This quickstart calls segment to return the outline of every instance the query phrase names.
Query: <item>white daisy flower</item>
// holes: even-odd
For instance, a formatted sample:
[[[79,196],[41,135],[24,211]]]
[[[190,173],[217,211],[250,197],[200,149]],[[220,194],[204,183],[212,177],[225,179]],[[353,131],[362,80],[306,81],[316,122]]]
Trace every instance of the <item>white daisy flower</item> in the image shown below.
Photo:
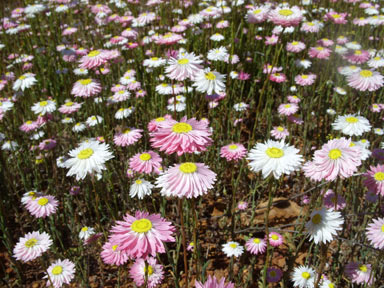
[[[10,101],[7,99],[8,100],[6,100],[1,101],[0,99],[0,109],[4,112],[6,112],[12,109],[14,105],[14,103]]]
[[[34,104],[31,109],[34,113],[40,115],[38,114],[44,115],[47,113],[51,113],[56,110],[56,102],[48,99]]]
[[[64,156],[61,156],[57,158],[56,161],[56,165],[60,168],[64,168],[66,167],[65,165],[65,161],[68,159]]]
[[[29,138],[32,140],[37,140],[42,138],[45,134],[45,132],[43,131],[39,131],[35,133]]]
[[[341,95],[345,95],[347,94],[346,90],[340,87],[335,87],[334,90],[337,94]]]
[[[186,104],[184,102],[176,101],[176,103],[172,103],[168,105],[167,104],[167,108],[168,110],[174,112],[172,111],[180,112],[184,111],[186,108]]]
[[[295,268],[291,275],[291,279],[294,283],[294,287],[303,288],[313,288],[316,276],[316,274],[315,270],[307,266],[300,266]]]
[[[139,199],[143,199],[145,197],[143,196],[151,195],[152,191],[151,190],[154,186],[149,182],[145,180],[140,178],[140,179],[135,180],[135,182],[131,185],[129,194],[133,199],[136,195]]]
[[[14,82],[13,86],[13,90],[16,91],[22,90],[23,91],[28,88],[32,87],[37,81],[35,77],[34,78],[35,74],[30,73],[26,73],[22,75]]]
[[[241,103],[234,104],[234,106],[233,106],[236,112],[237,110],[238,112],[248,110],[246,109],[250,106],[249,105],[243,102],[239,102]]]
[[[335,52],[338,54],[342,55],[347,53],[348,51],[348,49],[343,46],[337,45],[335,47]]]
[[[363,161],[369,158],[370,157],[372,152],[366,148],[368,147],[367,146],[359,141],[360,142],[351,142],[350,146],[356,146],[360,148],[360,157],[362,161]]]
[[[145,59],[143,63],[143,66],[153,68],[163,66],[166,64],[166,60],[162,58],[154,57],[153,57],[149,59]]]
[[[302,155],[298,154],[299,150],[294,147],[284,143],[284,139],[279,142],[271,140],[266,141],[268,142],[262,143],[257,143],[252,150],[248,153],[247,158],[250,162],[249,163],[250,169],[255,172],[262,171],[263,177],[267,178],[272,172],[275,179],[281,178],[279,177],[284,174],[289,174],[300,169],[303,160]]]
[[[60,121],[64,124],[73,123],[74,121],[74,119],[70,117],[66,117],[64,118]]]
[[[74,70],[74,74],[77,75],[86,75],[88,74],[88,70],[86,69],[80,68],[78,68]]]
[[[103,122],[103,118],[101,116],[95,115],[97,116],[91,116],[87,118],[86,123],[87,125],[91,127],[101,123]]]
[[[102,170],[106,170],[105,162],[115,157],[109,149],[110,149],[109,145],[104,143],[100,143],[96,141],[88,141],[80,144],[78,148],[71,150],[69,153],[70,158],[65,161],[65,166],[70,169],[67,173],[67,176],[71,176],[76,175],[76,180],[80,180],[85,178],[87,174],[92,174],[94,173],[101,174]]]
[[[220,46],[222,47],[212,49],[208,51],[207,58],[208,60],[215,61],[225,61],[229,55],[226,48],[224,46]]]
[[[210,38],[210,40],[217,42],[219,42],[225,39],[225,37],[219,33],[217,33],[213,34]]]
[[[360,50],[362,47],[358,42],[354,41],[353,42],[349,42],[344,45],[349,49],[356,50]]]
[[[384,133],[383,129],[379,128],[374,128],[374,133],[377,135],[383,135]]]
[[[85,226],[86,227],[83,227],[79,233],[79,238],[85,241],[91,236],[94,234],[95,234],[95,232],[94,228]]]
[[[75,124],[72,129],[73,132],[81,132],[86,129],[86,125],[83,123],[79,122]]]
[[[384,58],[379,56],[375,56],[377,57],[374,57],[367,62],[368,66],[375,69],[382,67],[384,67]]]
[[[7,140],[9,141],[5,141],[2,146],[2,150],[13,151],[17,150],[18,146],[18,145],[15,141],[11,141]]]
[[[16,245],[13,251],[16,260],[20,260],[24,262],[29,262],[27,261],[33,260],[41,256],[45,252],[49,249],[53,242],[52,241],[49,235],[45,232],[40,233],[39,231],[35,231],[27,233],[24,237],[21,237],[19,241]]]
[[[312,63],[310,60],[304,59],[299,59],[295,61],[296,66],[299,67],[306,69],[309,69],[307,68],[311,67]]]
[[[202,93],[206,93],[210,95],[214,93],[219,94],[217,93],[225,92],[225,75],[219,73],[215,71],[211,72],[209,68],[208,68],[198,73],[198,74],[192,86],[197,88],[196,89],[196,90]]]
[[[243,246],[242,246],[237,242],[229,241],[231,242],[226,243],[222,245],[222,251],[229,257],[233,257],[231,256],[237,257],[241,256],[243,254],[244,250]]]
[[[120,108],[115,114],[115,119],[122,119],[126,118],[130,116],[134,110],[133,106],[128,108]]]
[[[330,116],[336,115],[336,111],[334,109],[330,108],[326,110],[327,114],[332,115]]]
[[[71,282],[75,275],[75,264],[67,259],[63,260],[59,259],[49,266],[47,270],[48,274],[43,277],[43,278],[48,280],[47,286],[52,286],[56,288],[61,287],[65,284],[69,284]]]
[[[342,225],[344,221],[340,212],[329,209],[324,207],[319,210],[313,211],[310,216],[310,220],[307,222],[305,226],[308,232],[307,232],[310,236],[310,240],[314,240],[315,244],[322,243],[326,243],[332,241],[335,235],[337,235],[337,231],[342,230]]]
[[[333,129],[341,131],[344,134],[350,136],[360,136],[364,133],[370,131],[371,127],[370,123],[369,123],[368,119],[365,118],[359,115],[349,114],[341,116],[338,116],[334,123],[332,125]]]

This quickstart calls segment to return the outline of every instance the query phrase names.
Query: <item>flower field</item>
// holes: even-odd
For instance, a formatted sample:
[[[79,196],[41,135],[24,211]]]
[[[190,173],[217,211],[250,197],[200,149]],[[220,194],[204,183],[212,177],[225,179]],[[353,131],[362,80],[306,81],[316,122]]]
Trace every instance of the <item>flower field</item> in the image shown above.
[[[382,1],[340,0],[291,0],[286,2],[253,0],[22,0],[0,2],[0,206],[0,287],[189,287],[204,288],[269,287],[326,288],[345,287],[384,287],[384,126],[384,6]]]

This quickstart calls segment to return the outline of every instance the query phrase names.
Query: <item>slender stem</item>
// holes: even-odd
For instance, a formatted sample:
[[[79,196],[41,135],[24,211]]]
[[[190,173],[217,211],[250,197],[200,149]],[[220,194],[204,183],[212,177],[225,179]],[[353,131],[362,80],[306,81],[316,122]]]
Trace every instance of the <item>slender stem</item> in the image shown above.
[[[186,286],[184,287],[189,287],[188,278],[188,270],[187,255],[187,251],[186,240],[184,223],[183,210],[183,198],[181,198],[178,200],[179,218],[180,216],[181,226],[182,239],[183,247],[184,265],[185,274],[186,280]]]
[[[267,271],[269,263],[270,250],[269,231],[269,215],[270,209],[272,205],[273,196],[272,189],[273,179],[272,177],[269,181],[268,194],[268,202],[267,209],[265,213],[265,232],[267,243],[267,249],[266,258],[263,270],[263,276],[262,280],[263,284],[263,287],[267,287],[266,285]]]

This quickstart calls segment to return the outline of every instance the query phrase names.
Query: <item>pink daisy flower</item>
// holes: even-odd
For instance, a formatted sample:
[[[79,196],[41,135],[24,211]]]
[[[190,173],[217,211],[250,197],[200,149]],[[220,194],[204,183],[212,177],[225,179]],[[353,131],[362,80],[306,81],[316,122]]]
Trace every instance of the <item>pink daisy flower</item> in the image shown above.
[[[293,103],[287,103],[279,105],[278,110],[279,114],[287,116],[294,114],[299,110],[299,106],[297,104]]]
[[[118,133],[114,136],[114,140],[115,145],[119,146],[124,147],[131,145],[137,142],[142,136],[143,129],[129,128],[127,128],[124,132],[120,133]]]
[[[37,218],[44,218],[56,212],[58,204],[58,202],[55,198],[54,196],[48,195],[43,195],[45,196],[38,197],[34,200],[31,201],[26,204],[26,208],[31,214]]]
[[[345,56],[348,61],[354,64],[361,64],[367,62],[371,57],[369,52],[364,50],[353,50]]]
[[[306,45],[302,42],[298,41],[295,41],[287,43],[286,48],[287,51],[290,52],[294,53],[298,53],[305,49],[306,47]]]
[[[130,157],[129,163],[129,167],[134,171],[141,173],[149,174],[153,172],[158,174],[160,172],[162,159],[156,152],[152,151],[147,151],[142,153],[138,153],[131,158]]]
[[[266,74],[270,74],[282,71],[284,69],[281,67],[275,67],[269,64],[264,64],[263,69],[263,73]]]
[[[315,47],[311,47],[308,52],[309,57],[313,58],[324,59],[328,59],[331,54],[331,50],[328,48],[323,47],[319,46]]]
[[[352,283],[360,284],[364,284],[365,283],[369,285],[371,285],[375,280],[372,274],[372,268],[370,264],[364,264],[360,262],[351,262],[347,264],[345,268],[345,272],[346,276],[350,279]]]
[[[131,278],[133,279],[135,283],[138,287],[142,286],[145,282],[145,278],[147,274],[147,288],[151,288],[155,287],[160,284],[164,277],[163,266],[160,264],[158,264],[156,258],[148,257],[146,260],[142,259],[137,259],[130,269],[129,273]],[[147,266],[146,264],[147,261]]]
[[[169,222],[168,222],[158,214],[150,214],[146,212],[136,211],[135,216],[127,214],[123,217],[124,221],[116,221],[117,225],[113,226],[111,230],[112,234],[110,239],[113,243],[117,243],[118,247],[117,249],[125,251],[131,258],[145,258],[149,255],[156,256],[156,253],[165,253],[165,248],[163,242],[175,242],[175,238],[171,235],[175,232],[175,227]]]
[[[333,181],[339,176],[343,178],[347,178],[353,175],[357,171],[357,167],[361,165],[361,156],[360,158],[361,151],[358,146],[351,146],[351,140],[343,137],[341,138],[328,141],[320,150],[315,151],[313,161],[304,164],[303,169],[306,177],[312,178],[310,180],[320,181],[324,179],[327,181]]]
[[[72,89],[71,94],[75,96],[76,97],[81,97],[86,98],[99,94],[101,91],[101,86],[99,82],[93,79],[87,78],[89,79],[83,79],[76,81]]]
[[[286,82],[287,80],[286,75],[282,73],[274,73],[269,76],[270,81],[278,83]]]
[[[367,238],[370,242],[373,247],[377,249],[383,249],[384,247],[384,218],[379,218],[377,219],[373,219],[373,222],[369,224],[366,230],[366,236]]]
[[[276,25],[280,25],[284,27],[292,26],[296,26],[300,23],[303,18],[302,12],[298,6],[294,6],[290,7],[285,6],[283,7],[277,7],[269,13],[268,17],[270,21],[274,23]]]
[[[278,140],[283,139],[285,139],[288,135],[289,137],[289,133],[287,129],[281,126],[275,126],[271,132],[271,136]]]
[[[337,195],[337,198],[333,190],[330,189],[326,191],[325,195],[324,193],[323,203],[324,201],[324,206],[329,209],[340,210],[344,209],[346,207],[346,203],[345,198],[341,195]]]
[[[309,73],[311,74],[305,74],[297,75],[295,78],[295,83],[298,85],[303,86],[307,86],[312,85],[315,81],[317,77],[315,74]]]
[[[126,90],[127,88],[125,85],[117,84],[111,87],[111,91],[115,93],[122,90]]]
[[[269,242],[271,246],[276,247],[281,246],[279,245],[283,244],[283,236],[280,234],[276,232],[270,232],[269,235]]]
[[[34,121],[29,120],[27,121],[20,126],[19,129],[24,132],[29,132],[34,130],[38,128],[39,126],[39,124],[38,123]]]
[[[240,201],[237,206],[237,210],[238,209],[242,211],[246,210],[248,207],[248,203],[244,201]]]
[[[93,68],[98,67],[105,64],[110,58],[110,51],[104,50],[93,50],[86,55],[81,58],[79,67],[85,69],[89,69]]]
[[[370,170],[369,170],[363,175],[367,178],[364,180],[364,184],[369,190],[374,192],[378,195],[380,195],[384,196],[384,165],[380,165],[376,166],[370,166]]]
[[[362,70],[360,71],[352,74],[347,77],[348,85],[360,91],[375,91],[384,86],[384,78],[379,72],[371,70]]]
[[[81,107],[81,105],[83,104],[70,101],[66,101],[58,110],[60,113],[67,114],[71,114],[78,111]]]
[[[13,257],[24,262],[27,262],[35,259],[41,256],[45,252],[46,252],[53,243],[49,235],[45,232],[41,233],[38,231],[33,231],[35,232],[30,232],[20,238],[13,250]]]
[[[238,143],[232,143],[221,148],[220,152],[220,156],[224,158],[226,158],[227,161],[231,161],[232,160],[236,161],[243,158],[246,155],[247,151],[245,147],[242,144]]]
[[[323,26],[323,23],[320,22],[316,20],[315,21],[309,22],[304,22],[301,27],[300,30],[307,33],[318,33]]]
[[[185,116],[179,122],[172,119],[159,123],[159,130],[150,133],[152,147],[157,148],[161,151],[164,151],[168,154],[176,153],[180,156],[185,153],[191,153],[203,151],[206,151],[207,147],[211,145],[213,141],[210,137],[212,133],[209,128],[207,122],[203,121],[199,121],[194,118],[189,119]]]
[[[317,41],[318,44],[323,46],[325,47],[329,47],[333,45],[334,43],[335,42],[327,38],[323,38]]]
[[[280,281],[283,275],[283,272],[278,268],[273,267],[269,267],[267,270],[267,282],[270,283],[276,283]]]
[[[332,12],[328,12],[324,17],[325,22],[326,21],[328,20],[334,22],[336,24],[346,24],[347,22],[347,20],[345,18],[347,17],[347,13],[338,13],[334,11],[330,11]]]
[[[110,241],[108,241],[103,245],[102,249],[103,249],[100,255],[104,263],[111,265],[115,265],[119,266],[125,264],[129,259],[128,253],[126,251],[117,249],[118,247],[119,246]]]
[[[298,96],[294,95],[291,95],[287,97],[287,98],[290,103],[294,103],[297,104],[301,102],[301,100]]]
[[[123,31],[121,35],[124,37],[134,39],[136,39],[138,35],[138,32],[135,30],[129,27],[130,28],[127,28]]]
[[[197,281],[195,283],[195,288],[235,288],[235,285],[231,282],[225,283],[225,279],[226,280],[224,277],[219,280],[216,279],[216,276],[214,276],[208,275],[208,278],[206,282],[204,283]]]
[[[266,240],[261,238],[251,238],[246,242],[245,246],[247,251],[251,253],[256,255],[258,254],[262,254],[266,251],[267,245]]]
[[[52,264],[47,268],[48,276],[45,272],[46,275],[42,278],[47,279],[47,287],[53,286],[55,288],[59,288],[63,286],[64,284],[68,284],[71,282],[75,275],[75,264],[67,259],[63,260],[59,259]]]
[[[52,139],[47,139],[43,140],[43,141],[39,143],[39,149],[42,150],[49,150],[53,149],[56,145],[57,144],[56,140]]]
[[[167,114],[163,117],[159,117],[150,121],[147,128],[148,128],[149,132],[153,132],[157,130],[159,127],[160,123],[165,121],[168,120],[172,119],[172,116]]]
[[[176,196],[180,198],[184,197],[188,198],[197,197],[206,194],[209,189],[212,189],[216,179],[216,173],[215,173],[202,163],[185,162],[181,164],[176,164],[172,167],[169,168],[157,178],[156,187],[161,189],[160,193],[164,196]]]

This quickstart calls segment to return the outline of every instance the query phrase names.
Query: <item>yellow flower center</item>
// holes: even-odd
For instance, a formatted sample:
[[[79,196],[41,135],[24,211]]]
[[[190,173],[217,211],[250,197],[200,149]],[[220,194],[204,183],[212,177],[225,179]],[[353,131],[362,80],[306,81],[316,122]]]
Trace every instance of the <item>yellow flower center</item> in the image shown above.
[[[279,11],[279,14],[283,16],[289,16],[293,14],[293,11],[289,9],[283,9]]]
[[[42,107],[44,107],[49,104],[48,103],[47,101],[42,101],[38,104]]]
[[[341,150],[336,148],[337,149],[334,149],[330,150],[329,154],[328,155],[330,159],[335,160],[341,157],[342,155],[342,154]]]
[[[185,162],[187,163],[183,163],[179,166],[179,170],[184,173],[188,174],[196,172],[197,168],[196,164],[195,164],[191,162]]]
[[[271,236],[272,239],[276,241],[277,240],[279,239],[278,235],[274,234]]]
[[[316,25],[312,22],[307,22],[306,24],[309,26],[313,26]]]
[[[377,57],[379,56],[372,58],[377,61],[382,59],[380,58],[382,57]]]
[[[362,51],[360,50],[355,50],[354,54],[357,55],[361,55],[362,53]]]
[[[284,151],[282,149],[274,147],[270,148],[269,147],[266,151],[266,154],[271,158],[280,158],[284,156]]]
[[[319,214],[315,214],[312,218],[311,220],[313,224],[317,225],[321,222],[322,218],[323,217]]]
[[[79,82],[80,84],[86,86],[84,85],[89,85],[92,81],[92,79],[81,79],[83,80],[79,80]]]
[[[384,173],[382,172],[378,172],[374,174],[374,179],[378,181],[383,181],[384,179]]]
[[[229,246],[234,249],[237,247],[237,244],[233,243],[232,242]]]
[[[27,78],[25,75],[23,75],[19,77],[19,80],[23,80]]]
[[[117,251],[116,250],[118,246],[119,245],[113,245],[112,248],[113,251]]]
[[[232,145],[230,145],[229,148],[231,150],[233,150],[237,149],[238,146],[234,144]]]
[[[78,158],[84,160],[82,159],[87,159],[91,157],[94,153],[93,149],[89,148],[88,148],[81,150],[78,154],[77,156]]]
[[[339,14],[333,14],[332,17],[337,19],[341,17],[341,15]]]
[[[333,283],[329,283],[328,286],[330,288],[335,288],[335,285]]]
[[[124,134],[127,134],[132,131],[130,129],[126,129],[124,132]]]
[[[322,47],[317,47],[315,48],[319,51],[323,51],[325,49]]]
[[[295,41],[291,43],[294,47],[295,46],[299,44],[299,42]]]
[[[310,277],[310,273],[306,272],[303,272],[302,275],[303,278],[308,280]]]
[[[361,72],[360,70],[360,75],[365,78],[367,78],[372,77],[373,73],[369,70],[362,70]]]
[[[52,269],[52,274],[54,275],[58,275],[62,274],[63,270],[62,266],[58,266],[60,265],[56,266]]]
[[[145,233],[151,229],[152,227],[152,222],[149,220],[144,218],[142,219],[136,220],[132,223],[131,227],[132,231],[139,233]]]
[[[154,120],[157,122],[161,122],[165,120],[165,118],[163,117],[159,117]]]
[[[33,123],[31,120],[29,120],[25,122],[27,123],[25,124],[29,125]]]
[[[38,241],[36,240],[38,239],[32,238],[28,240],[25,242],[25,247],[30,248],[36,245]]]
[[[184,65],[189,63],[189,59],[185,58],[181,58],[183,59],[179,59],[177,62],[179,63],[177,64]]]
[[[208,80],[215,80],[216,78],[215,74],[211,72],[209,72],[205,74],[205,78]]]
[[[160,59],[157,57],[152,57],[151,60],[156,61]]]
[[[255,15],[258,14],[263,10],[259,9],[256,9],[255,11],[254,9],[252,13]]]
[[[277,126],[277,130],[280,132],[283,132],[284,130],[284,128],[280,126],[278,128]]]
[[[173,125],[172,130],[173,132],[178,133],[187,133],[193,129],[191,125],[187,123],[181,122],[182,123],[177,123]]]
[[[88,227],[84,227],[80,230],[84,232],[87,231],[88,231]]]
[[[67,102],[66,101],[65,106],[71,106],[75,103],[71,102]]]
[[[358,122],[358,118],[354,117],[350,117],[346,118],[346,121],[349,123],[357,123]]]
[[[253,241],[255,244],[259,244],[261,241],[259,238],[255,238]]]
[[[381,227],[381,230],[384,234],[384,223]]]
[[[99,55],[100,53],[100,51],[96,50],[92,51],[86,56],[91,57],[95,57]]]
[[[142,180],[139,179],[134,182],[137,184],[142,184]]]
[[[149,276],[153,274],[153,270],[152,266],[148,265],[147,267],[144,267],[144,273],[147,273],[148,277]]]
[[[366,265],[360,265],[359,268],[359,270],[365,273],[368,271],[366,270],[368,270]]]
[[[308,75],[302,75],[301,78],[303,79],[307,79],[308,77]]]
[[[139,158],[141,159],[139,160],[146,161],[147,161],[151,159],[151,155],[148,153],[142,153]]]
[[[49,201],[47,198],[43,197],[44,198],[40,198],[38,201],[38,204],[41,206],[45,206]]]
[[[276,272],[273,270],[272,269],[269,273],[270,276],[272,277],[276,277]]]

